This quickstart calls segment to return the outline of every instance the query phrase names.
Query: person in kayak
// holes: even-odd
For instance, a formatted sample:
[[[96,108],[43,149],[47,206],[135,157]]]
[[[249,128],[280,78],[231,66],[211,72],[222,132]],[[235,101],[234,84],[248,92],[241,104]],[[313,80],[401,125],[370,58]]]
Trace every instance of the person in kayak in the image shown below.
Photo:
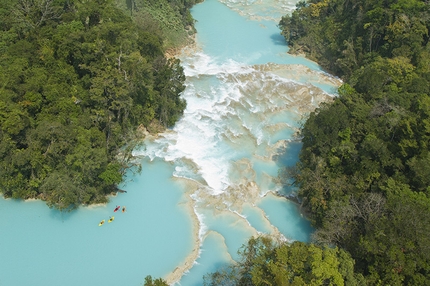
[[[116,206],[116,209],[115,207],[114,212],[117,212],[120,208],[120,206]]]

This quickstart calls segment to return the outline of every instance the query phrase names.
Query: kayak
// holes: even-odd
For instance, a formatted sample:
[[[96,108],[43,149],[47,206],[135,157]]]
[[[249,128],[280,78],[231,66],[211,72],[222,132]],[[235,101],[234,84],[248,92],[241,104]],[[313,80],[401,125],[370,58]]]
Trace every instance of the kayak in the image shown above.
[[[102,220],[99,224],[99,226],[102,226],[105,222],[105,220]]]
[[[114,219],[113,215],[108,221],[108,223],[111,223]]]
[[[126,210],[126,207],[124,206],[122,209],[123,214]]]
[[[114,210],[114,212],[117,212],[120,208],[120,206],[117,206]]]

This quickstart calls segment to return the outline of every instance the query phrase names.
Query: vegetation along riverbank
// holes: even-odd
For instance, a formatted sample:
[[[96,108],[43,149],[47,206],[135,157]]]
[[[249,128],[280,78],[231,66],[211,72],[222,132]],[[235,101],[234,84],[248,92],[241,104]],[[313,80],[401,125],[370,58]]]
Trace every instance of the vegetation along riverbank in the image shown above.
[[[183,91],[185,77],[178,59],[165,57],[166,50],[185,44],[190,34],[194,33],[193,22],[189,9],[196,1],[173,1],[168,0],[146,1],[134,1],[22,0],[0,1],[1,26],[0,57],[0,83],[0,191],[5,197],[20,198],[38,198],[46,201],[49,206],[63,210],[72,209],[82,204],[106,203],[108,194],[116,191],[116,186],[122,181],[126,169],[131,166],[130,156],[138,126],[172,126],[182,114],[186,104],[178,95]]]
[[[292,177],[299,188],[299,197],[316,229],[311,243],[276,244],[265,238],[252,239],[242,249],[242,259],[237,265],[206,276],[207,285],[228,285],[283,285],[428,285],[430,281],[430,148],[430,46],[429,42],[430,8],[428,1],[307,0],[298,2],[295,12],[283,17],[279,25],[293,53],[303,53],[320,64],[324,69],[342,78],[345,83],[338,90],[339,95],[333,102],[323,103],[311,114],[301,129],[303,145],[297,166],[283,171],[283,176]]]

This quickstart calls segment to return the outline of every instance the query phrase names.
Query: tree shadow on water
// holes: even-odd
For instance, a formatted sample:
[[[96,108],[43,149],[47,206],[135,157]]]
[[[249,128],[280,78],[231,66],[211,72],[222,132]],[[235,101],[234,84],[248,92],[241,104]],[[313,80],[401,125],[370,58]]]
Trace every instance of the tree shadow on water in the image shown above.
[[[231,286],[238,285],[239,280],[240,276],[237,272],[237,269],[235,268],[233,263],[229,264],[230,263],[217,263],[215,269],[217,270],[214,272],[205,274],[203,278],[203,284],[208,286],[216,285]],[[201,286],[202,284],[195,284],[194,286]]]
[[[270,37],[272,41],[275,45],[278,45],[287,46],[287,43],[284,37],[279,33],[274,33],[276,34],[272,34]]]
[[[284,146],[282,146],[277,149],[277,154],[272,157],[275,162],[279,168],[278,171],[278,181],[282,184],[282,188],[279,190],[279,194],[293,200],[293,201],[298,202],[296,196],[297,192],[297,188],[294,184],[294,180],[293,176],[296,171],[296,164],[299,159],[299,155],[302,147],[302,143],[298,140],[289,142]]]
[[[49,212],[50,217],[63,222],[67,221],[76,213],[76,209],[70,210],[60,210],[53,208],[51,208],[50,213]]]
[[[291,167],[295,165],[298,161],[299,159],[299,154],[301,150],[302,146],[302,145],[301,141],[290,141],[286,146],[282,146],[277,149],[277,154],[272,157],[273,159],[279,167]]]

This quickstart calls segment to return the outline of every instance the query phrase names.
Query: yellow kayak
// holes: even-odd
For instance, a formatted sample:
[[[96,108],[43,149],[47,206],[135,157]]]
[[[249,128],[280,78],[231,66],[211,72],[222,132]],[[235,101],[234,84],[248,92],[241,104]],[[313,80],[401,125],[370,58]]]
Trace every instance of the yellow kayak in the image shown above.
[[[114,216],[112,216],[108,221],[108,223],[112,222],[114,220]]]
[[[105,220],[102,220],[99,224],[99,226],[102,226],[105,222]]]

